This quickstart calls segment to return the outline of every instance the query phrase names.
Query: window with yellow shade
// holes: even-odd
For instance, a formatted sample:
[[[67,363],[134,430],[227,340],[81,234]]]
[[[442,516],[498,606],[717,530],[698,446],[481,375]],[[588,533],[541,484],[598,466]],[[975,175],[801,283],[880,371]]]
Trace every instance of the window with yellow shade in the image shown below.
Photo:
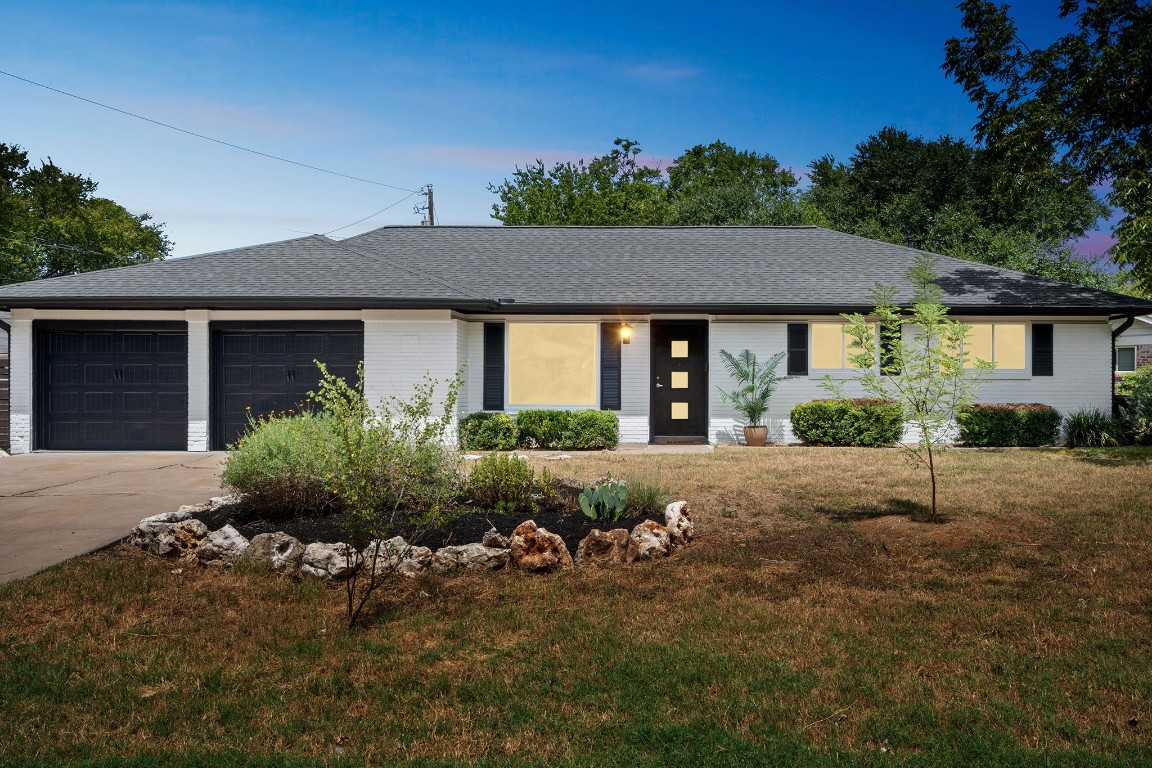
[[[594,323],[542,323],[512,322],[507,324],[508,402],[514,406],[596,406],[598,394],[598,348],[599,326]]]
[[[995,363],[997,370],[1012,370],[1021,371],[1026,369],[1026,348],[1027,326],[1023,323],[973,323],[966,342],[965,368],[974,368],[979,360]]]
[[[850,359],[862,351],[854,338],[845,333],[847,325],[843,323],[812,323],[810,327],[811,331],[811,369],[853,369],[857,367]]]

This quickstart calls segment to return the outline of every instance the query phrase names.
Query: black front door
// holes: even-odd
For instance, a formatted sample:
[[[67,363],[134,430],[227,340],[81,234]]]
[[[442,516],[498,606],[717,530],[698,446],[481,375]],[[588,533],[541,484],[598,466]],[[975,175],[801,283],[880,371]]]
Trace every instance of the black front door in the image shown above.
[[[651,435],[653,442],[707,442],[708,419],[707,408],[707,358],[708,326],[706,321],[653,321],[651,326],[652,336],[652,362]]]
[[[218,322],[212,324],[212,447],[219,451],[234,441],[248,428],[249,419],[275,412],[300,409],[309,392],[315,390],[319,382],[319,370],[313,360],[324,362],[330,372],[355,384],[357,366],[363,358],[363,324],[359,322]]]

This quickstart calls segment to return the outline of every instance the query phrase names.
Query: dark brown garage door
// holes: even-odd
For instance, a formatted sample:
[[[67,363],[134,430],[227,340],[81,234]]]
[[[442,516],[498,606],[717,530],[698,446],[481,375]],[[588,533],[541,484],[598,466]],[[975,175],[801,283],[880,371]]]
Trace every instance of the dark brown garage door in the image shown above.
[[[212,448],[220,451],[243,433],[249,423],[249,417],[299,408],[310,391],[315,390],[319,381],[319,371],[313,360],[320,360],[327,365],[330,372],[355,383],[357,366],[363,358],[363,324],[359,322],[306,323],[290,322],[238,323],[219,322],[212,324]]]
[[[184,450],[187,446],[187,335],[185,323],[62,323],[39,321],[34,323],[36,367],[36,448],[56,450]]]

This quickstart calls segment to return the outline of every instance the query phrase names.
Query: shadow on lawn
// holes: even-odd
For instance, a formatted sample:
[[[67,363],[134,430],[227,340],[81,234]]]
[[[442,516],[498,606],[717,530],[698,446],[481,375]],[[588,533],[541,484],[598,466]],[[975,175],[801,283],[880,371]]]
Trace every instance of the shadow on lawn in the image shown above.
[[[1152,464],[1152,447],[1115,447],[1113,448],[1069,449],[1076,459],[1099,466],[1110,467],[1137,466],[1144,466]]]
[[[906,499],[890,498],[882,504],[871,504],[859,505],[846,509],[840,508],[818,507],[814,510],[817,514],[826,516],[833,520],[841,522],[853,522],[891,516],[908,516],[912,521],[939,523],[946,522],[945,516],[933,517],[929,506]]]

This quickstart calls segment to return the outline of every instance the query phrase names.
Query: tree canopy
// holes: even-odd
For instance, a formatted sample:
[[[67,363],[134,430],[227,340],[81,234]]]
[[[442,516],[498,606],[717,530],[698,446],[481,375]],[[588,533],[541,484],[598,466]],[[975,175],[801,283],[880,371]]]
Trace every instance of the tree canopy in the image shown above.
[[[960,5],[963,27],[968,36],[947,40],[944,69],[966,92],[981,112],[974,130],[979,141],[1025,183],[1046,174],[1053,156],[1059,157],[1062,167],[1075,170],[1080,184],[1110,184],[1109,203],[1124,212],[1114,229],[1118,241],[1112,256],[1117,263],[1130,266],[1143,287],[1152,291],[1152,70],[1152,4],[1141,0],[1060,0],[1059,17],[1075,20],[1075,29],[1044,48],[1031,48],[1023,42],[1007,5],[999,6],[986,0],[964,0]]]
[[[1099,288],[1115,287],[1115,277],[1073,255],[1066,242],[1084,235],[1108,210],[1067,163],[1050,158],[1043,170],[1026,176],[1016,174],[1002,155],[949,136],[928,140],[888,126],[858,144],[847,164],[827,155],[812,162],[807,200],[823,213],[832,228],[901,245]]]
[[[112,200],[96,196],[97,183],[86,177],[62,170],[49,159],[36,166],[30,164],[25,151],[19,146],[0,143],[0,284],[71,274],[162,259],[170,253],[171,245],[160,224],[152,223],[149,214],[133,214]]]

